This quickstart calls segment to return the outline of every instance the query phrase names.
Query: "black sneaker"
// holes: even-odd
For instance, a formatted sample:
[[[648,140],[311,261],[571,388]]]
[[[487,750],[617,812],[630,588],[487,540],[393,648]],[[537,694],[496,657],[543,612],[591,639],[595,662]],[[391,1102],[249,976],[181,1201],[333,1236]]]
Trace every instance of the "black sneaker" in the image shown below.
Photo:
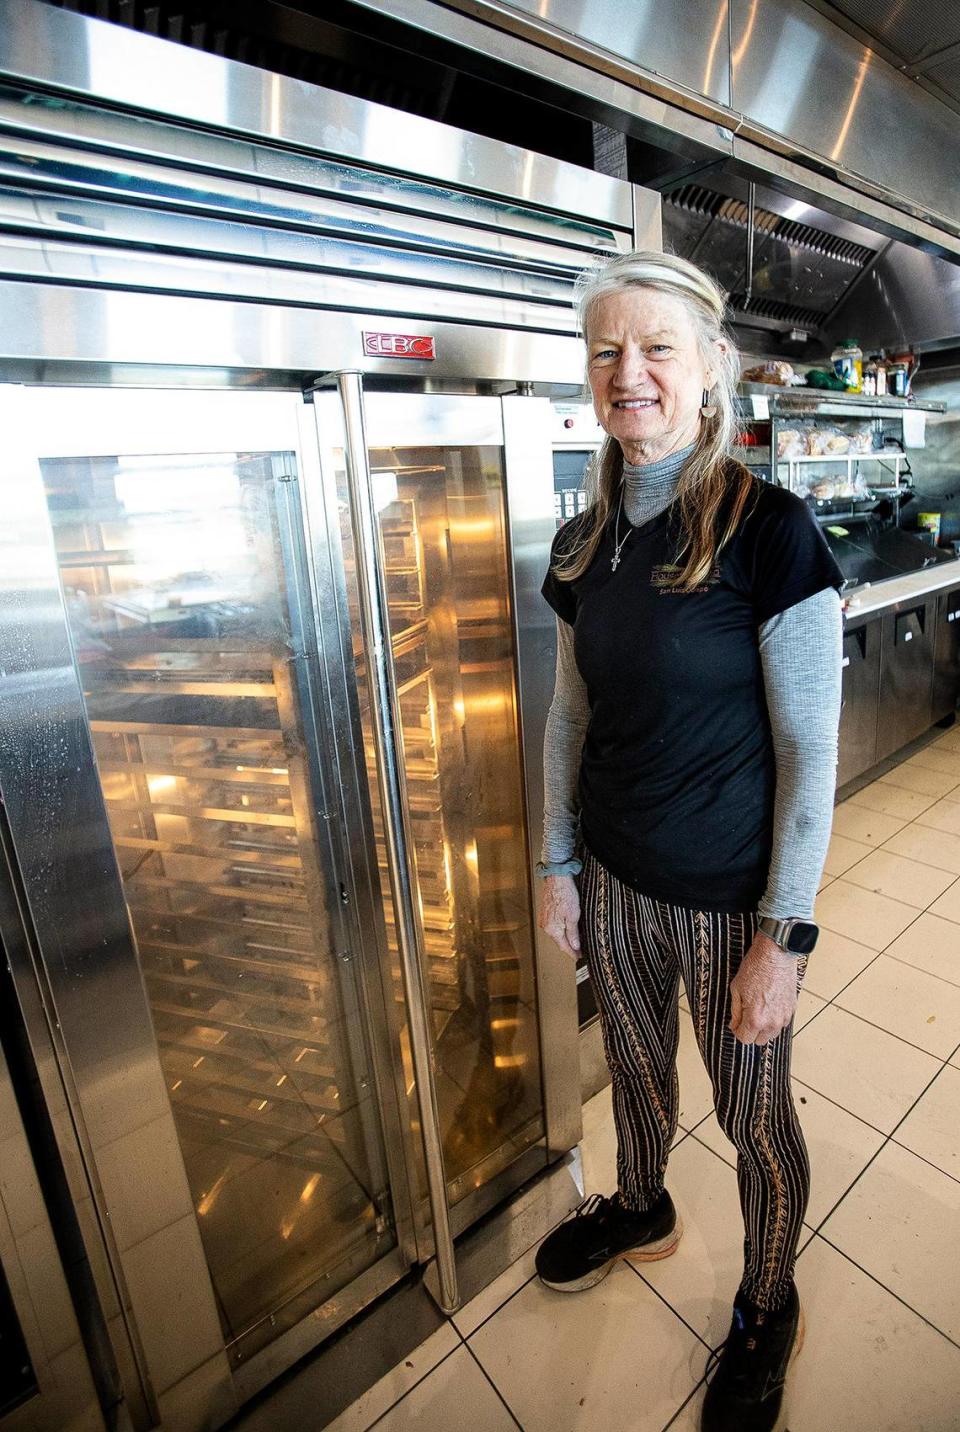
[[[608,1198],[595,1193],[576,1209],[574,1215],[549,1234],[536,1253],[536,1269],[541,1281],[550,1288],[565,1292],[580,1291],[599,1283],[608,1273],[617,1259],[628,1254],[642,1260],[654,1260],[666,1257],[675,1251],[682,1232],[682,1227],[669,1194],[665,1190],[656,1204],[646,1212],[634,1212],[622,1207],[616,1194]]]
[[[779,1417],[788,1367],[802,1346],[804,1329],[799,1297],[793,1285],[790,1300],[782,1309],[772,1312],[761,1310],[739,1290],[735,1299],[731,1327],[725,1343],[708,1358],[707,1370],[708,1386],[701,1414],[701,1432],[771,1432]]]

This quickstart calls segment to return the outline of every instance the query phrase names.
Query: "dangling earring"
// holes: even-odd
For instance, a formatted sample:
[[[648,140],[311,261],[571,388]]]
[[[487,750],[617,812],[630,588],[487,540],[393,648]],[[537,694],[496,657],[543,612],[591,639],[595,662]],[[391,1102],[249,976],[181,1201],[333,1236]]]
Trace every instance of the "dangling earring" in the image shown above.
[[[715,417],[718,410],[716,403],[711,402],[710,389],[704,388],[702,395],[702,401],[700,409],[700,415],[706,419]]]

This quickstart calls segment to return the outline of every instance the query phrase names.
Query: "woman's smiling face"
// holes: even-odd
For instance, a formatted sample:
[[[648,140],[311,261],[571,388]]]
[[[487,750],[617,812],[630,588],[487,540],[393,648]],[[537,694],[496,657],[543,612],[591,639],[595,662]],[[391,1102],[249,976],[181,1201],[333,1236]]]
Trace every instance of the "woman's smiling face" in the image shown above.
[[[652,462],[693,442],[698,432],[703,390],[712,386],[714,376],[703,363],[694,323],[686,306],[676,297],[651,288],[633,287],[606,294],[591,307],[587,336],[588,374],[596,415],[602,427],[621,444],[627,462]]]

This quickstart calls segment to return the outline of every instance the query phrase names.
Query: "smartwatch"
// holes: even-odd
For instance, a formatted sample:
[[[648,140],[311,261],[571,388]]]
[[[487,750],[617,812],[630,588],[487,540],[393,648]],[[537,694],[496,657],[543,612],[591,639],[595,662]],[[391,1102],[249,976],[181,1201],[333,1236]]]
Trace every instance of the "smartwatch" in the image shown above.
[[[811,921],[796,919],[779,920],[772,917],[760,917],[757,927],[783,950],[794,955],[809,955],[815,947],[819,934],[819,926]]]

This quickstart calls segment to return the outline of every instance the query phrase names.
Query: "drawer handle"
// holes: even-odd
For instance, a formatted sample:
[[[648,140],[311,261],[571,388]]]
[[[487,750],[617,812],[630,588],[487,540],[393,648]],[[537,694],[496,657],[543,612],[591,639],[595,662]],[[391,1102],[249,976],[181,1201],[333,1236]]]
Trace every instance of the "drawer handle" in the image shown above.
[[[842,659],[842,667],[848,667],[850,664],[850,657],[845,655]]]
[[[914,634],[911,630],[907,630],[904,634],[903,641],[912,641]]]

